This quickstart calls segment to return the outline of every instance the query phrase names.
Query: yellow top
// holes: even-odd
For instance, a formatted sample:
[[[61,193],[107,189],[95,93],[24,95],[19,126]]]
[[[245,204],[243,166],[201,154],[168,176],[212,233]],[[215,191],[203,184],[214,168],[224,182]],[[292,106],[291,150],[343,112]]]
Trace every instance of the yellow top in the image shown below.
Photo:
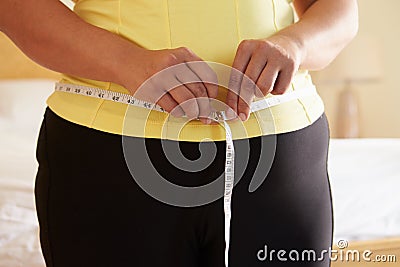
[[[239,42],[244,39],[265,38],[294,22],[293,10],[288,0],[117,0],[79,0],[73,10],[87,22],[120,35],[147,49],[161,49],[187,46],[204,60],[225,64],[231,67]],[[160,112],[99,99],[62,92],[54,92],[47,100],[48,106],[58,115],[75,123],[111,133],[143,137],[190,141],[213,140],[225,140],[225,132],[222,125],[205,125],[198,121],[185,122]],[[293,131],[307,126],[314,122],[325,110],[320,96],[316,93],[268,109],[252,113],[248,121],[244,122],[238,121],[230,123],[234,139],[238,139],[270,134]],[[95,87],[129,94],[126,89],[116,84],[85,79],[63,75],[61,82]],[[290,90],[307,90],[314,86],[307,71],[299,71],[294,78]],[[226,92],[226,88],[220,87],[219,99],[223,101]]]

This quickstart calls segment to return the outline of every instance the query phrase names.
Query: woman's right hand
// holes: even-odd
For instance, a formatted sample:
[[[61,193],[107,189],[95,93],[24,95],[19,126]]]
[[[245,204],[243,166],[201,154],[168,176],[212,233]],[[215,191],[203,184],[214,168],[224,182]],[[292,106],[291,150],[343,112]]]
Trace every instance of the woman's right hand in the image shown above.
[[[124,60],[128,67],[124,66],[122,73],[121,84],[127,88],[131,94],[140,99],[150,101],[157,104],[174,116],[179,117],[185,115],[190,119],[199,118],[203,123],[210,124],[212,121],[208,118],[212,110],[209,99],[217,97],[218,91],[217,75],[208,64],[187,48],[181,47],[182,48],[158,50],[145,50],[141,53],[135,53],[135,57],[128,62]]]

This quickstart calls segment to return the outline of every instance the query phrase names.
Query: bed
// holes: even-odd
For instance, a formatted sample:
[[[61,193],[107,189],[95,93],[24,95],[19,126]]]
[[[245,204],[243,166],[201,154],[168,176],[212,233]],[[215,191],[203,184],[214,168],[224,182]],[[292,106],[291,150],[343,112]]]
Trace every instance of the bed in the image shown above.
[[[335,217],[334,248],[339,249],[347,241],[350,249],[371,250],[376,254],[395,255],[400,262],[400,165],[397,161],[400,157],[400,139],[330,139],[329,169],[332,188]],[[44,267],[38,239],[38,226],[34,205],[33,188],[37,164],[35,158],[35,145],[39,127],[45,107],[45,99],[53,90],[54,80],[0,80],[0,229],[0,267],[15,267],[19,266]],[[332,262],[332,266],[366,266],[362,263],[339,261]],[[400,263],[371,263],[367,266],[399,266]]]

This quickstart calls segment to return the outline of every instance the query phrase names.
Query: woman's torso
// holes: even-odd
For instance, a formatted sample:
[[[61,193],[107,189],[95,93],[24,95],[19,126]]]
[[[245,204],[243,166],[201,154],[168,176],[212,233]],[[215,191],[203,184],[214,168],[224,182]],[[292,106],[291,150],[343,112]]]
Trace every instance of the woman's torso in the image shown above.
[[[204,60],[231,66],[239,43],[245,39],[265,38],[294,22],[292,9],[287,0],[206,0],[200,1],[184,0],[82,0],[74,6],[74,11],[87,22],[115,33],[147,49],[157,49],[174,48],[184,46],[189,48]],[[104,131],[119,134],[125,134],[142,137],[149,137],[191,141],[200,141],[207,138],[220,141],[225,138],[224,129],[219,125],[204,125],[197,121],[192,121],[186,124],[175,122],[166,114],[155,111],[150,112],[140,107],[128,107],[123,104],[55,91],[48,99],[48,105],[58,115],[76,123]],[[323,103],[316,93],[272,108],[254,113],[243,125],[238,122],[231,124],[234,139],[293,131],[309,125],[323,113]],[[128,94],[126,89],[113,83],[101,82],[63,75],[63,82],[92,86]],[[289,90],[307,90],[313,87],[311,79],[306,71],[298,71]],[[219,100],[224,100],[226,89],[220,87]]]

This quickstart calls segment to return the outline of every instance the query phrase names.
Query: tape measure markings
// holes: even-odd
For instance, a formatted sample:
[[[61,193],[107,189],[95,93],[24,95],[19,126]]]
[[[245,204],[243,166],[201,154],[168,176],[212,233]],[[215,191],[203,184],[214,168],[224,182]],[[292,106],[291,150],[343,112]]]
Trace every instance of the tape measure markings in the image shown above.
[[[118,92],[92,87],[62,83],[56,83],[55,88],[56,91],[60,91],[70,93],[92,97],[111,101],[115,102],[159,111],[167,113],[164,109],[157,104],[138,99],[130,95]],[[271,97],[258,100],[252,103],[250,108],[251,112],[254,112],[269,108],[277,105],[297,99],[303,96],[311,95],[316,93],[315,86],[310,89],[306,90],[304,89],[300,90],[290,91],[282,95],[278,95]],[[222,117],[217,116],[216,111],[211,117],[217,120],[222,120]]]

